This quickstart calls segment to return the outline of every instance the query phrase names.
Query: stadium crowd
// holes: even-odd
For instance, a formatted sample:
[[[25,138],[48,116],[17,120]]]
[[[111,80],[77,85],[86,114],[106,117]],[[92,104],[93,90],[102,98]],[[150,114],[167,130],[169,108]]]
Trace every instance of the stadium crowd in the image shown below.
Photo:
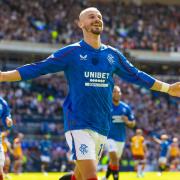
[[[77,26],[75,17],[79,14],[80,10],[88,6],[95,6],[101,10],[104,17],[105,27],[102,39],[103,42],[122,49],[138,49],[171,52],[180,52],[180,41],[179,6],[169,6],[157,4],[145,5],[126,4],[116,1],[107,5],[102,1],[98,3],[86,0],[68,0],[64,1],[58,0],[33,0],[29,1],[17,0],[0,0],[0,40],[15,40],[48,43],[54,43],[63,45],[78,41],[83,37]],[[12,130],[12,134],[23,133],[24,137],[22,144],[24,154],[23,163],[23,167],[24,171],[41,171],[41,157],[44,153],[51,157],[50,160],[48,170],[53,171],[65,171],[70,170],[73,165],[69,159],[70,159],[65,142],[63,127],[62,106],[64,99],[67,94],[67,85],[63,75],[59,74],[39,78],[28,82],[12,83],[0,83],[0,96],[6,99],[11,107],[13,118],[15,121],[15,126]],[[164,133],[169,135],[170,139],[177,137],[180,139],[178,132],[180,128],[180,115],[178,114],[180,110],[180,105],[177,99],[146,90],[133,85],[130,85],[116,78],[114,82],[122,88],[123,95],[122,100],[129,104],[134,111],[137,122],[137,127],[143,129],[148,149],[148,164],[157,164],[157,160],[159,155],[159,146],[152,139],[153,136],[158,136]],[[132,156],[130,151],[129,144],[130,137],[134,136],[134,131],[128,129],[128,139],[123,158],[131,160]],[[52,145],[47,149],[43,147],[44,141]],[[13,136],[10,136],[10,141],[12,141]]]
[[[25,137],[22,144],[24,151],[25,158],[24,159],[24,171],[31,171],[40,170],[40,164],[36,162],[41,162],[40,158],[44,151],[41,145],[42,139],[50,141],[52,145],[46,150],[46,154],[51,157],[51,162],[49,162],[49,170],[54,171],[67,170],[66,168],[71,167],[66,165],[69,157],[66,156],[67,150],[63,133],[62,105],[67,92],[67,85],[63,75],[59,74],[40,78],[28,82],[12,83],[4,83],[0,84],[0,95],[8,101],[12,109],[13,117],[15,121],[14,133],[19,132],[24,133]],[[164,133],[168,134],[170,138],[177,137],[180,139],[180,135],[178,134],[180,117],[178,113],[180,108],[177,98],[168,97],[155,92],[151,92],[143,88],[128,84],[115,77],[115,81],[117,85],[120,85],[123,93],[122,100],[129,104],[134,111],[137,122],[137,127],[143,129],[147,145],[148,145],[148,164],[155,164],[158,158],[159,147],[152,139],[153,136],[158,136]],[[124,158],[128,160],[132,160],[132,157],[129,146],[129,141],[128,141],[125,149]],[[128,130],[128,140],[132,137],[134,133],[132,130]],[[48,133],[48,139],[45,138]]]
[[[90,6],[95,6],[101,10],[104,16],[105,28],[102,38],[103,42],[117,47],[121,49],[143,49],[157,51],[164,51],[169,52],[180,51],[180,42],[179,38],[180,34],[180,30],[178,5],[173,5],[169,6],[157,4],[145,5],[147,4],[139,5],[131,4],[127,5],[119,1],[114,1],[107,5],[104,1],[99,2],[86,0],[83,1],[79,0],[68,0],[64,1],[58,0],[38,0],[26,1],[20,0],[16,1],[12,0],[1,0],[0,3],[1,8],[0,15],[0,40],[19,40],[35,42],[50,43],[58,43],[62,45],[78,41],[82,38],[81,33],[77,26],[76,19],[81,9]]]

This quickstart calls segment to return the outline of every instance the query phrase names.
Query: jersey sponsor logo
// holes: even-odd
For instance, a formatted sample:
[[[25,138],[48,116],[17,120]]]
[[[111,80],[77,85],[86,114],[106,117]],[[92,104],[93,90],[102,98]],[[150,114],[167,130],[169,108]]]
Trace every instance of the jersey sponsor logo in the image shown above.
[[[107,59],[110,64],[113,65],[115,61],[114,62],[114,58],[112,54],[108,54]]]
[[[85,86],[98,87],[108,87],[108,84],[104,84],[96,83],[85,83]]]
[[[108,83],[106,83],[107,78],[108,80],[109,74],[110,73],[100,72],[91,72],[87,71],[85,72],[84,73],[84,77],[88,79],[89,82],[85,82],[85,86],[100,87],[108,87]]]
[[[84,72],[84,76],[87,78],[91,78],[104,79],[108,79],[109,75],[109,73],[95,72]]]
[[[87,55],[84,55],[84,56],[80,54],[80,60],[82,61],[86,61],[87,59]]]
[[[116,115],[112,116],[112,122],[115,123],[124,123],[123,118],[122,120],[122,116],[121,116]]]
[[[88,153],[88,148],[87,150],[88,146],[84,144],[81,144],[80,148],[79,149],[82,155],[83,154],[84,155]]]

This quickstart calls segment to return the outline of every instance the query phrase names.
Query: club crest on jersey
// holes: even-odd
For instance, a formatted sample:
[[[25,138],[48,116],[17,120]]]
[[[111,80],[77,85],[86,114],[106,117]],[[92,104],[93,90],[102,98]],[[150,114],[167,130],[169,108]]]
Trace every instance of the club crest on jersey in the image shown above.
[[[108,61],[111,65],[115,62],[114,59],[113,55],[109,54],[108,53],[107,59]]]
[[[80,54],[80,60],[82,61],[86,61],[87,59],[87,55],[84,55],[84,56]]]
[[[80,148],[78,149],[82,152],[80,153],[83,154],[83,155],[87,153],[88,153],[88,149],[87,151],[88,146],[84,144],[81,144]]]

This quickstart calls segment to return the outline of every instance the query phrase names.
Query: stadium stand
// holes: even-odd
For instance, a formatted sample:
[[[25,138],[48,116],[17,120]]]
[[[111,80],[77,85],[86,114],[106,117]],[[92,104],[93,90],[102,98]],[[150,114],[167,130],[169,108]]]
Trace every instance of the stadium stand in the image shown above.
[[[123,3],[119,1],[114,1],[107,5],[105,2],[73,0],[60,1],[58,0],[38,0],[26,1],[20,0],[16,1],[10,0],[1,0],[0,3],[1,8],[0,13],[0,39],[3,43],[4,40],[12,41],[16,40],[24,42],[35,42],[57,44],[62,46],[69,43],[74,42],[82,38],[81,33],[77,27],[75,19],[82,8],[93,5],[99,8],[104,13],[105,31],[103,35],[103,42],[117,47],[121,49],[142,50],[150,50],[150,59],[153,53],[158,51],[167,52],[180,52],[180,41],[179,37],[180,33],[179,14],[179,5],[171,5],[169,6],[157,3],[140,5]],[[72,164],[68,164],[67,147],[65,143],[63,128],[62,107],[63,102],[68,90],[63,74],[59,74],[46,77],[42,77],[28,82],[12,83],[0,83],[0,95],[8,101],[11,107],[13,117],[15,120],[15,126],[11,135],[21,132],[25,134],[23,142],[24,158],[24,163],[23,167],[24,171],[40,171],[40,158],[41,152],[39,147],[41,139],[48,133],[52,142],[51,157],[51,161],[48,171],[70,171],[72,168]],[[157,169],[157,165],[159,146],[152,141],[152,136],[166,133],[170,135],[170,138],[177,137],[180,139],[180,134],[178,134],[180,118],[179,113],[180,108],[179,99],[168,97],[163,94],[152,92],[146,90],[126,83],[115,77],[115,83],[121,86],[123,93],[122,99],[130,105],[135,113],[138,125],[138,127],[143,129],[148,146],[149,151],[148,156],[148,161],[149,169],[153,170]],[[136,64],[151,74],[160,75],[160,79],[164,78],[170,82],[173,82],[179,78],[180,68],[175,64],[167,61],[168,65],[153,64],[149,64],[142,62],[142,66],[135,60]],[[5,64],[0,54],[0,67],[3,69],[9,69],[23,63],[19,59],[27,58],[25,54],[19,55],[16,51],[12,59],[9,59]],[[124,152],[123,159],[130,161],[132,160],[128,141]],[[133,135],[133,131],[128,131],[129,138]],[[29,63],[35,56],[31,56]],[[41,53],[39,57],[44,57]],[[8,57],[8,53],[4,54]],[[167,74],[166,78],[163,74]],[[130,170],[129,166],[126,170]]]

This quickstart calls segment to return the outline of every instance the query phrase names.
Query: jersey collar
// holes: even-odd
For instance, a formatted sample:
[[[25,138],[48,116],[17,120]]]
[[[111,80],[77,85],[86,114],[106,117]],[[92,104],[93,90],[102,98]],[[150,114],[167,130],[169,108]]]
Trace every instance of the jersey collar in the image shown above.
[[[83,48],[89,49],[87,50],[98,52],[106,48],[103,46],[105,45],[101,44],[100,48],[96,49],[91,46],[88,44],[83,40],[82,41],[81,39],[80,44]]]

